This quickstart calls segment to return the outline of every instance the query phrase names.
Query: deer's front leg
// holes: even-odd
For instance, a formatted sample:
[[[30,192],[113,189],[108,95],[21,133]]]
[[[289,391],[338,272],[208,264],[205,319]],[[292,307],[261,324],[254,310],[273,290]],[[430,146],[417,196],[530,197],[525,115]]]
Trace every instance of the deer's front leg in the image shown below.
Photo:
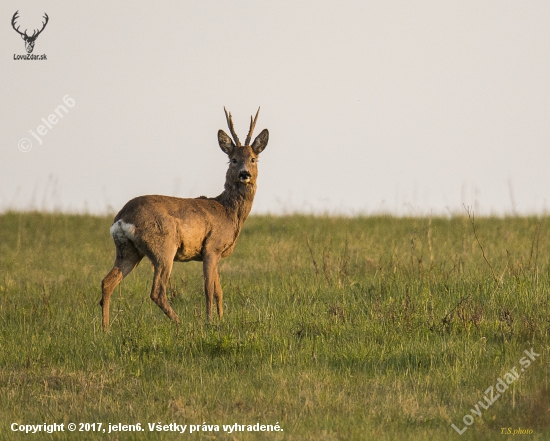
[[[216,254],[208,254],[203,259],[203,267],[204,283],[206,302],[206,309],[208,320],[211,320],[212,314],[212,305],[214,297],[216,298],[217,308],[219,317],[221,318],[223,314],[223,309],[222,304],[223,296],[219,279],[218,267],[220,256]]]

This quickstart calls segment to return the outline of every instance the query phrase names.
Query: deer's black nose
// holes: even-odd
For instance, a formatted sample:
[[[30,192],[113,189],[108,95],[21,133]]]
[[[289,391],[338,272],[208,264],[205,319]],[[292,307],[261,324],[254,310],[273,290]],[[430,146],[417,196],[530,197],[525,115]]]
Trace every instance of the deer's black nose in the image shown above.
[[[239,180],[244,181],[250,180],[251,176],[250,172],[244,170],[240,172],[238,176]]]

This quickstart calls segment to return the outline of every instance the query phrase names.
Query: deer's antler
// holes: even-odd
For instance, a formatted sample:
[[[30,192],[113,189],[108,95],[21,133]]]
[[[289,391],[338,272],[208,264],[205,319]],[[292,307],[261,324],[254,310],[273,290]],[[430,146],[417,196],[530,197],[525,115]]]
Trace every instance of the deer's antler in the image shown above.
[[[15,28],[16,22],[16,20],[20,17],[17,15],[19,11],[15,11],[17,12],[13,15],[11,23],[14,30],[24,37],[26,40],[33,41],[37,38],[39,34],[43,31],[47,24],[49,19],[47,13],[44,14],[45,22],[42,23],[42,29],[38,30],[33,30],[33,32],[32,36],[28,36],[26,30],[24,31],[26,32],[20,32],[19,30],[20,26],[16,27]]]
[[[17,14],[18,14],[18,11],[15,12],[13,16],[11,22],[12,26],[16,32],[23,36],[26,36],[26,32],[24,33],[20,32],[19,29],[20,26],[16,27],[18,28],[15,27],[16,21],[19,17]]]
[[[241,146],[241,144],[237,135],[235,131],[234,126],[232,119],[231,113],[227,111],[225,107],[224,108],[226,118],[229,128],[230,131],[237,146]]]
[[[249,132],[245,141],[245,146],[251,145],[250,144],[250,142],[255,126],[259,113],[260,109],[260,106],[253,120],[251,115],[251,120]]]
[[[43,18],[45,18],[45,22],[42,23],[43,25],[41,30],[37,32],[37,30],[33,30],[33,34],[31,38],[35,38],[43,31],[46,26],[48,22],[49,18],[46,12]]]

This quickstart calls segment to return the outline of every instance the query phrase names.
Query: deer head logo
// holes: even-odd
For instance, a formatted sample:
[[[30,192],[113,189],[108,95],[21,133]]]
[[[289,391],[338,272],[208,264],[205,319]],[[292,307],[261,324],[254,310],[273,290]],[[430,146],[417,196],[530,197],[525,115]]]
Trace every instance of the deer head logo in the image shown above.
[[[47,25],[49,19],[47,14],[45,13],[43,18],[45,18],[45,22],[42,23],[42,29],[38,30],[33,30],[33,34],[31,36],[27,35],[27,29],[23,32],[19,32],[19,25],[16,29],[16,20],[19,18],[17,10],[13,17],[11,23],[14,30],[20,34],[22,39],[24,39],[27,53],[32,53],[34,48],[36,38],[37,38]]]

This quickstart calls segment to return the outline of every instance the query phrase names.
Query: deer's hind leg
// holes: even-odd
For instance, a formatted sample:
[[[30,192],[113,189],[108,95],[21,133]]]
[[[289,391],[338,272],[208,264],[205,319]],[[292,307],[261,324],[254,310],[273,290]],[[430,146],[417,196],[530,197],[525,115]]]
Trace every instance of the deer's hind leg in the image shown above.
[[[171,320],[178,324],[180,323],[180,319],[169,304],[166,293],[167,289],[167,285],[169,280],[173,264],[173,255],[171,258],[151,259],[154,267],[154,273],[152,287],[150,296],[151,298]]]
[[[204,288],[206,300],[206,311],[208,320],[211,320],[212,316],[212,306],[215,298],[219,318],[222,318],[223,314],[223,294],[220,282],[218,270],[218,266],[220,259],[220,255],[211,253],[204,256],[203,263]]]
[[[129,241],[116,244],[116,258],[113,267],[101,282],[102,292],[102,297],[100,304],[102,307],[102,322],[103,330],[107,331],[109,327],[109,316],[110,298],[112,293],[116,287],[139,263],[143,257],[134,245]]]

